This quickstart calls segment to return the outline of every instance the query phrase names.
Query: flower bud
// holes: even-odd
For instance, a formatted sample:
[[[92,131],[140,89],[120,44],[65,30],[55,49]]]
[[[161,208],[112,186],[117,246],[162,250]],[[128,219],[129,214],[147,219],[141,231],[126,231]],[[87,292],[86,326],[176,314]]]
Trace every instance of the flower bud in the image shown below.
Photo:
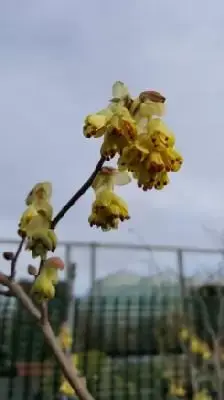
[[[36,267],[30,264],[30,266],[29,264],[27,270],[29,275],[33,276],[37,276],[37,271]]]
[[[8,261],[12,261],[13,257],[14,257],[14,253],[12,252],[3,252],[3,258]]]
[[[165,103],[166,99],[165,97],[158,92],[156,91],[142,91],[139,96],[139,100],[142,102],[149,100],[155,103]]]

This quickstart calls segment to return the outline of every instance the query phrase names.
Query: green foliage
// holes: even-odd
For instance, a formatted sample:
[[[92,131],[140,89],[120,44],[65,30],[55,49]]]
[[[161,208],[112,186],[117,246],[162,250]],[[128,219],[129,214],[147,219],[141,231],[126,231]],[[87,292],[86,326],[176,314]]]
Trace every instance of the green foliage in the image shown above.
[[[92,379],[101,369],[103,364],[107,358],[106,354],[100,351],[96,350],[91,350],[86,353],[84,352],[79,352],[77,355],[77,359],[78,363],[77,366],[78,368],[83,374],[87,379]]]

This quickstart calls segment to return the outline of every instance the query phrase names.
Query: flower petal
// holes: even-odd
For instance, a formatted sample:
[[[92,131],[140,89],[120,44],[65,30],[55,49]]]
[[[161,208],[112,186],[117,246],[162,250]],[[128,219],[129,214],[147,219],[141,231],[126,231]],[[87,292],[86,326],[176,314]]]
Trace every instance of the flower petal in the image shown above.
[[[115,98],[120,99],[128,95],[129,93],[128,89],[123,82],[119,81],[117,81],[113,84],[112,89],[112,97]]]
[[[92,114],[87,117],[87,122],[92,125],[96,128],[99,129],[103,127],[105,125],[106,121],[106,116],[98,114]]]
[[[47,199],[50,199],[52,195],[52,185],[50,182],[46,181],[45,182],[41,182],[36,184],[29,193],[26,198],[25,202],[28,206],[32,203],[36,196],[38,196],[38,192],[41,193],[41,192],[44,193]]]
[[[165,108],[164,103],[160,103],[146,102],[147,103],[142,103],[140,106],[140,115],[143,117],[150,117],[155,116],[159,117],[163,116],[165,112]]]
[[[129,184],[131,182],[131,178],[127,172],[125,171],[116,171],[115,176],[115,185],[116,185],[120,186]]]

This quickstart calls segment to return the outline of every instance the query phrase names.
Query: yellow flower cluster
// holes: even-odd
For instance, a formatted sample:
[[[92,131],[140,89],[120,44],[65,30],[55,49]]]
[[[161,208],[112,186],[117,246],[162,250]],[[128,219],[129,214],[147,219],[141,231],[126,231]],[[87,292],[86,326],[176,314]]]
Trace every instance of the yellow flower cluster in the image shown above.
[[[173,134],[161,118],[164,113],[164,107],[166,99],[160,93],[153,91],[146,91],[141,93],[136,99],[132,99],[127,88],[123,83],[118,81],[113,85],[112,92],[113,97],[108,107],[94,114],[88,115],[85,119],[83,132],[86,138],[96,138],[103,137],[103,143],[101,147],[101,154],[105,159],[109,160],[116,155],[119,155],[118,164],[119,171],[130,171],[140,187],[145,191],[153,188],[160,190],[169,183],[168,172],[177,172],[181,168],[183,161],[182,157],[175,148],[175,138]]]
[[[58,282],[58,271],[64,269],[64,262],[58,257],[49,257],[43,264],[41,269],[35,279],[31,289],[31,294],[34,299],[37,303],[41,303],[45,301],[48,301],[54,298],[55,294],[55,286]]]
[[[71,354],[70,352],[73,340],[72,339],[72,335],[68,326],[67,323],[63,323],[61,327],[57,338],[60,346],[65,353],[66,353],[68,358],[71,363],[72,364],[77,367],[79,363],[78,355],[76,354]],[[59,389],[59,393],[62,395],[67,396],[73,396],[75,395],[75,391],[63,374],[61,377],[61,381]]]
[[[185,396],[186,392],[186,391],[183,386],[183,385],[179,383],[180,384],[172,382],[171,382],[169,390],[169,394],[172,396],[175,396],[179,398],[179,397],[181,398]]]
[[[211,359],[212,355],[211,351],[207,343],[198,338],[197,337],[197,336],[191,333],[190,332],[187,328],[183,328],[180,332],[180,337],[183,341],[185,343],[187,342],[191,352],[193,353],[200,354],[203,359],[206,360],[207,360]]]
[[[59,389],[59,393],[62,395],[70,397],[71,396],[75,396],[76,394],[75,390],[74,390],[70,384],[63,375],[61,378],[61,383]],[[70,356],[70,361],[77,369],[78,363],[79,365],[78,355],[74,354]],[[86,381],[84,377],[81,377],[79,372],[78,370],[79,378],[79,379],[84,386],[86,385]]]
[[[207,390],[206,389],[202,389],[202,390],[195,394],[193,398],[193,400],[212,400],[212,397],[209,395]]]
[[[127,205],[125,201],[120,197],[114,193],[114,186],[127,184],[130,182],[130,178],[128,174],[119,172],[118,170],[111,167],[103,167],[95,179],[92,186],[95,192],[95,199],[92,205],[92,210],[91,214],[88,219],[90,226],[100,227],[103,231],[107,231],[111,229],[116,229],[118,226],[120,221],[128,220],[130,218]]]
[[[60,346],[61,347],[63,351],[68,352],[71,348],[73,340],[72,339],[72,335],[68,326],[67,323],[64,323],[61,327],[59,332],[58,339]]]
[[[185,399],[186,394],[186,390],[184,389],[184,385],[180,384],[176,384],[172,382],[170,386],[169,393],[172,396],[174,396],[181,399]],[[211,398],[209,395],[207,390],[205,389],[203,389],[193,395],[193,400],[211,400]]]
[[[26,202],[27,207],[20,219],[18,230],[19,235],[27,240],[26,248],[32,252],[33,259],[39,256],[42,258],[46,257],[47,251],[54,251],[57,244],[57,238],[54,232],[50,227],[53,213],[53,209],[50,203],[52,192],[52,185],[48,182],[42,182],[37,184],[36,184],[28,195],[25,202]]]

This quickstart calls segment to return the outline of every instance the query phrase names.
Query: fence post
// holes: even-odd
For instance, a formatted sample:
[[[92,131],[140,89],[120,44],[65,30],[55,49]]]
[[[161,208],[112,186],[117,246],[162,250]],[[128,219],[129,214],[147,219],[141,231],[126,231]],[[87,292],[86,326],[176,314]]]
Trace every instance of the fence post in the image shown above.
[[[68,300],[67,308],[67,312],[66,319],[68,323],[70,328],[72,329],[73,325],[73,321],[74,317],[73,318],[74,306],[74,294],[73,296],[74,283],[76,275],[76,267],[77,269],[76,263],[72,263],[71,260],[71,245],[66,243],[65,248],[65,279],[67,283],[67,302]]]
[[[185,280],[184,267],[183,254],[183,250],[179,249],[178,248],[177,253],[178,268],[179,276],[180,292],[181,298],[181,302],[183,317],[183,321],[185,325],[189,325],[190,320],[189,315],[189,298],[186,287]],[[190,381],[192,386],[194,386],[194,378],[192,373],[191,356],[190,351],[187,347],[186,352],[186,377],[188,381]]]
[[[91,291],[93,296],[97,295],[96,294],[96,272],[97,254],[97,244],[93,242],[93,243],[90,244],[90,277]]]
[[[183,252],[181,249],[177,249],[177,255],[178,271],[179,279],[180,291],[182,307],[182,311],[185,312],[186,310],[186,293],[185,278],[184,273],[183,256]]]
[[[65,263],[65,268],[66,278],[68,278],[68,271],[69,265],[71,261],[71,245],[69,244],[65,244],[65,256],[64,254],[65,260],[64,259]]]
[[[75,307],[75,293],[73,292],[76,275],[77,268],[77,264],[75,263],[70,263],[69,267],[68,268],[68,309],[68,318],[67,318],[69,326],[72,332],[73,326],[74,317]]]

